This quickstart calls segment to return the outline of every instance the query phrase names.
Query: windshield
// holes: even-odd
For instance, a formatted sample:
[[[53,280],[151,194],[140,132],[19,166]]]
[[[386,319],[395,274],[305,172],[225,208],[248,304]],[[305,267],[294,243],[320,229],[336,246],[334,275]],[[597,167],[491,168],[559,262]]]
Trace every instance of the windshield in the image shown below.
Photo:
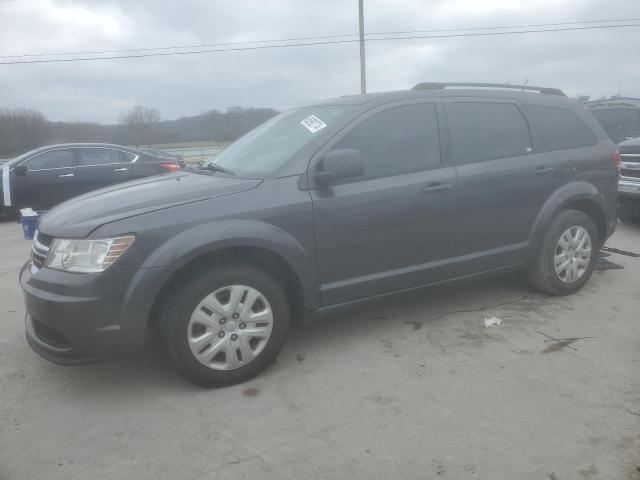
[[[0,159],[0,163],[11,166],[15,165],[25,159],[39,151],[47,149],[45,147],[41,147],[36,149],[28,151],[16,157],[7,159]]]
[[[31,151],[17,157],[5,159],[0,159],[0,163],[3,163],[10,166],[15,164],[28,156],[28,154],[32,153]]]
[[[206,165],[212,163],[234,175],[243,176],[258,176],[272,172],[284,165],[293,155],[327,127],[332,125],[335,121],[348,107],[344,106],[316,106],[302,108],[289,111],[276,116],[242,137],[217,155],[208,159]]]

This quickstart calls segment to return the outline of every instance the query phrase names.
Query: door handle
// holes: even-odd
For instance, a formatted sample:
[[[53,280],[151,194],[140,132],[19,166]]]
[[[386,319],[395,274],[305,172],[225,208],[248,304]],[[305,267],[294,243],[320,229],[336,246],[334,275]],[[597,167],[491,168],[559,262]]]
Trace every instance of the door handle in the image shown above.
[[[435,193],[447,191],[452,189],[454,187],[450,184],[436,183],[431,183],[426,186],[422,188],[422,192],[429,193]]]
[[[556,170],[556,168],[554,167],[550,167],[540,166],[533,171],[533,174],[539,175],[543,175],[547,173],[550,173]]]
[[[68,173],[70,174],[63,174],[59,175],[59,178],[74,177],[74,174],[72,173]]]
[[[129,171],[128,170],[128,168],[117,168],[119,169],[114,169],[113,172]]]

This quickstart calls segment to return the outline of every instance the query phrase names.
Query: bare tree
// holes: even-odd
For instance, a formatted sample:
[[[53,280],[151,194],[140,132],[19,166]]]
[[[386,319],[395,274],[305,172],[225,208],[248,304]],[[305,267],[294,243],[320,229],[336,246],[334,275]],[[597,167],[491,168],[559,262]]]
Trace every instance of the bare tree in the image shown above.
[[[45,117],[39,111],[23,108],[17,109],[4,109],[0,110],[0,155],[17,155],[32,149],[43,145],[47,142],[49,134],[49,123]]]
[[[234,140],[277,114],[276,110],[264,108],[229,107],[226,112],[215,110],[208,111],[198,115],[161,121],[159,111],[141,106],[136,106],[119,117],[119,125],[104,125],[88,123],[77,120],[69,121],[49,121],[39,112],[27,109],[0,109],[0,158],[14,156],[40,146],[55,143],[80,142],[101,142],[134,145],[204,141],[219,141],[226,142]]]
[[[158,125],[161,119],[159,111],[156,109],[145,107],[141,105],[136,105],[127,112],[121,115],[119,119],[121,124],[127,127],[126,134],[126,143],[133,144],[137,146],[144,145],[151,145],[159,136]]]

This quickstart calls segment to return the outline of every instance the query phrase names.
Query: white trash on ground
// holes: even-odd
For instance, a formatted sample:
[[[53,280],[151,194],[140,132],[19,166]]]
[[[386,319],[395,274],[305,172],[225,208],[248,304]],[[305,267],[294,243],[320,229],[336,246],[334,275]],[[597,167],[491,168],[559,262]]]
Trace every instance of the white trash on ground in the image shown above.
[[[496,317],[486,317],[484,320],[484,327],[487,328],[497,325],[500,325],[502,321],[500,318]]]
[[[21,216],[24,217],[38,216],[38,213],[34,211],[31,207],[26,207],[28,208],[20,209]]]

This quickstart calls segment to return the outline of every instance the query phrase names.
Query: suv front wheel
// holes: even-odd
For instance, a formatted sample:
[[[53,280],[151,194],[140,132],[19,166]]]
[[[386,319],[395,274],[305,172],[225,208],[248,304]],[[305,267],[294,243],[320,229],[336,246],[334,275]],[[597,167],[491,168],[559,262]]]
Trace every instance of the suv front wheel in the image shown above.
[[[544,238],[530,275],[533,285],[544,292],[554,295],[565,295],[574,293],[581,289],[589,279],[594,268],[600,243],[598,232],[593,220],[589,216],[582,212],[574,210],[564,210],[557,214],[552,221]]]
[[[177,370],[188,379],[197,384],[208,387],[218,387],[239,383],[254,377],[273,362],[285,340],[289,329],[289,309],[286,296],[279,282],[263,270],[247,265],[223,265],[217,264],[207,270],[201,269],[189,282],[181,283],[163,323],[162,330],[169,354]]]

